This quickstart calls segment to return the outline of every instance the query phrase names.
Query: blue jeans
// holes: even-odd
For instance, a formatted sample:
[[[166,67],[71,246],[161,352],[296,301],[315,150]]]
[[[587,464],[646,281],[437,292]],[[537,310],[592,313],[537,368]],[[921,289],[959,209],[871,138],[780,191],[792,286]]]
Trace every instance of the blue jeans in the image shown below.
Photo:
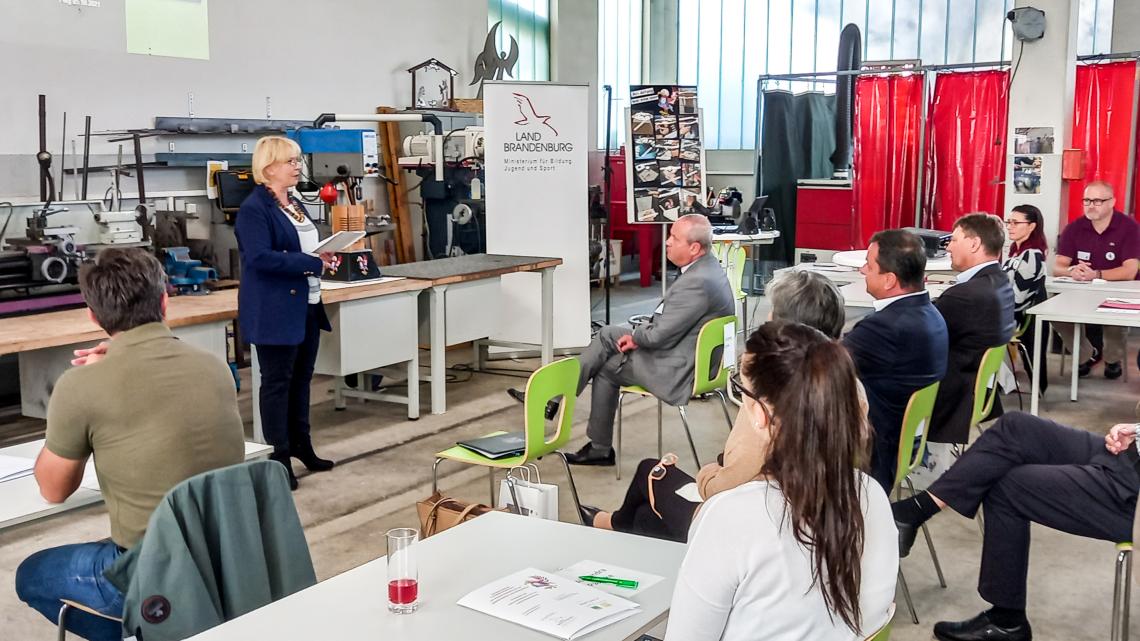
[[[36,552],[21,563],[16,572],[15,587],[19,598],[54,623],[57,622],[62,599],[72,600],[111,616],[122,617],[125,596],[104,577],[103,573],[121,554],[117,545],[109,540],[97,542],[61,546]],[[70,632],[91,641],[118,640],[123,638],[121,624],[94,616],[78,610],[68,612],[66,627]]]

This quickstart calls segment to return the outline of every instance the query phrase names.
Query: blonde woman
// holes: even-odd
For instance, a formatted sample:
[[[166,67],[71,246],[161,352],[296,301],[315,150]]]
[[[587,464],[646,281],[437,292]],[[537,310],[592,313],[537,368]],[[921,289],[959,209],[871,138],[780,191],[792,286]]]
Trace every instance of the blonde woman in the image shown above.
[[[244,337],[254,346],[262,379],[258,401],[265,440],[275,448],[271,457],[286,466],[293,490],[298,486],[289,458],[296,457],[312,472],[331,470],[335,462],[317,457],[310,438],[309,403],[311,381],[319,343],[319,332],[332,330],[320,299],[320,275],[332,254],[310,255],[319,242],[318,232],[303,205],[288,192],[300,178],[301,158],[299,145],[286,137],[262,137],[255,146],[252,165],[254,179],[258,186],[239,208],[235,228],[241,259],[241,286],[239,292],[239,321]]]

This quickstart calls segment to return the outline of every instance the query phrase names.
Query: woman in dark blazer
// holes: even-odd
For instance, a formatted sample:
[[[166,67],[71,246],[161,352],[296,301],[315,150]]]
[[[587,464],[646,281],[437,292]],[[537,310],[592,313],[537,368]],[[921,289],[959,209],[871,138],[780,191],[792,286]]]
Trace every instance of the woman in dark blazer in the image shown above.
[[[311,255],[320,238],[303,205],[289,194],[289,189],[297,184],[300,174],[300,149],[294,141],[273,135],[259,139],[253,154],[253,177],[258,186],[239,208],[235,228],[241,259],[241,284],[239,292],[239,322],[244,336],[255,348],[261,379],[259,403],[262,428],[267,442],[275,448],[271,458],[282,463],[288,472],[292,489],[298,486],[289,458],[296,457],[312,472],[331,470],[335,462],[318,457],[311,442],[309,419],[310,390],[321,330],[332,330],[320,299],[320,275],[332,254]]]

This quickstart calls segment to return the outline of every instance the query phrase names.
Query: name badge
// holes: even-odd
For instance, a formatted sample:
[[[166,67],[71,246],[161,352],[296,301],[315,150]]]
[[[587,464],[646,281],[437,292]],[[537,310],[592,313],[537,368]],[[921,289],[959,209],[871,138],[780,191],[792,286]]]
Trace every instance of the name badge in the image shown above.
[[[659,314],[663,313],[664,307],[664,302],[662,301],[657,307],[654,311],[654,314]]]
[[[1077,251],[1077,258],[1080,260],[1091,260],[1091,253],[1086,251]]]

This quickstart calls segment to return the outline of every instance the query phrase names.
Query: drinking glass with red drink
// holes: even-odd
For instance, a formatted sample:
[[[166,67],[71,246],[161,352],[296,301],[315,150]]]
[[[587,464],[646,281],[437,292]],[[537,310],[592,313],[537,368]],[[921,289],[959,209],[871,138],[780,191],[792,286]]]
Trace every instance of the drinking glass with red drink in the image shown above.
[[[392,613],[405,614],[415,612],[418,607],[418,569],[416,561],[416,543],[418,539],[418,530],[411,528],[395,528],[387,531],[388,607]]]

